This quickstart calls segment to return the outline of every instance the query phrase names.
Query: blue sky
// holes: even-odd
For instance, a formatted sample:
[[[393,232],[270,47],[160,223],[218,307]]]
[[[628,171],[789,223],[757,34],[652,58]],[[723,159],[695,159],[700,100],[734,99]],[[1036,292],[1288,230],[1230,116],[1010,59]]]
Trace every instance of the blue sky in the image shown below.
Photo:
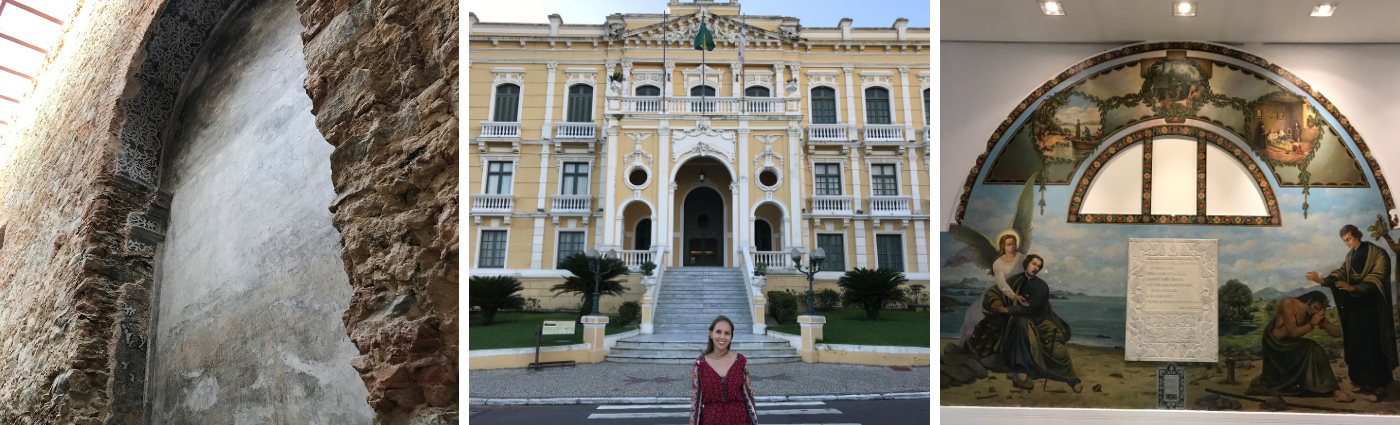
[[[1325,275],[1339,266],[1348,250],[1339,239],[1338,232],[1344,224],[1353,224],[1364,231],[1364,241],[1374,241],[1364,229],[1376,221],[1376,215],[1385,213],[1376,189],[1312,189],[1307,202],[1311,205],[1306,219],[1301,212],[1302,196],[1300,188],[1277,188],[1284,227],[1257,227],[1084,224],[1069,224],[1065,219],[1071,186],[1048,186],[1045,195],[1045,215],[1036,214],[1030,252],[1043,255],[1046,261],[1045,278],[1052,288],[1097,295],[1121,296],[1126,293],[1127,238],[1194,238],[1219,240],[1219,274],[1222,283],[1229,279],[1239,279],[1255,292],[1269,286],[1285,292],[1304,286],[1316,286],[1303,278],[1309,270]],[[972,194],[964,225],[993,236],[1009,227],[1015,200],[1022,188],[1016,185],[988,185],[977,187]],[[957,281],[970,276],[990,283],[990,277],[970,263],[955,267],[941,268],[941,281]],[[940,234],[939,267],[965,246],[944,232]]]
[[[779,15],[799,18],[803,27],[836,27],[841,18],[852,18],[854,27],[890,27],[900,16],[909,20],[909,27],[930,27],[930,2],[926,0],[886,0],[853,2],[833,0],[806,0],[799,2],[775,0],[741,0],[742,13],[748,15]],[[471,1],[466,9],[476,14],[480,22],[548,23],[547,15],[559,13],[565,24],[603,24],[606,16],[613,13],[661,13],[666,9],[667,0],[614,0],[610,1],[550,0]]]

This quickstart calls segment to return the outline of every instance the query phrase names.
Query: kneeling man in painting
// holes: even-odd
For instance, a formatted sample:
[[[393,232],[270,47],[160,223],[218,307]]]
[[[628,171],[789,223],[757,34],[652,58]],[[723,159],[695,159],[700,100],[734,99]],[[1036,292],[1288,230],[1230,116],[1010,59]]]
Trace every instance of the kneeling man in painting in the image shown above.
[[[1316,341],[1302,336],[1318,328],[1322,329],[1334,338],[1343,336],[1341,329],[1327,320],[1324,314],[1330,302],[1321,291],[1312,291],[1296,298],[1286,298],[1280,301],[1275,318],[1265,327],[1262,339],[1263,372],[1252,381],[1246,393],[1252,395],[1307,397],[1324,397],[1330,395],[1338,402],[1353,402],[1354,398],[1340,389],[1338,381],[1331,368],[1328,355]],[[1362,394],[1368,401],[1377,401],[1374,394]]]
[[[1066,344],[1071,338],[1071,329],[1052,309],[1049,303],[1050,293],[1046,282],[1035,276],[1042,270],[1044,263],[1040,256],[1032,254],[1027,256],[1023,263],[1025,272],[1013,277],[1012,287],[1019,287],[1018,295],[1025,300],[1011,303],[1007,310],[1011,318],[1001,342],[1000,361],[1011,368],[1013,384],[1021,389],[1033,389],[1035,379],[1050,379],[1067,383],[1076,394],[1084,389],[1073,367]]]

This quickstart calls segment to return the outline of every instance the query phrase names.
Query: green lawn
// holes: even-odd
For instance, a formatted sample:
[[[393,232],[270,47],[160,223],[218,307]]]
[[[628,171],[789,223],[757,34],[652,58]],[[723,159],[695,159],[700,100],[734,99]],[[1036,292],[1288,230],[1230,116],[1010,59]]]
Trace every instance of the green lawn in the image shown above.
[[[827,322],[823,327],[823,339],[819,342],[837,344],[930,347],[929,333],[931,321],[930,312],[919,312],[892,310],[881,310],[879,321],[867,321],[863,310],[856,308],[846,308],[840,310],[817,313],[827,318]],[[795,335],[801,335],[800,326],[796,323],[768,327],[773,331]]]
[[[497,313],[491,326],[483,326],[484,318],[477,312],[470,312],[469,317],[469,350],[535,347],[536,342],[535,329],[547,320],[574,320],[577,314],[556,312],[542,313]],[[540,346],[556,346],[583,343],[583,326],[576,326],[574,335],[544,335],[540,337]],[[618,320],[617,316],[610,316],[610,321],[605,330],[605,334],[609,335],[627,332],[636,329],[636,325],[624,327],[614,325]]]

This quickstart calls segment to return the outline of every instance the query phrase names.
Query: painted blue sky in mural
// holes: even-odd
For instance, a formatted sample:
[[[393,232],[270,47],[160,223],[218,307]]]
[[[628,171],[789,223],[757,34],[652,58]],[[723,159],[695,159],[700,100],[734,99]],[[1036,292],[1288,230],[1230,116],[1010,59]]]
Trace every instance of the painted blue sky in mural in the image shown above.
[[[1325,274],[1340,266],[1347,249],[1339,239],[1338,232],[1343,225],[1354,224],[1366,234],[1364,240],[1374,242],[1366,230],[1385,211],[1375,189],[1312,189],[1308,197],[1309,213],[1305,220],[1301,211],[1303,197],[1301,188],[1275,188],[1282,208],[1283,227],[1246,227],[1155,225],[1077,224],[1065,222],[1071,186],[1047,186],[1045,214],[1036,213],[1030,252],[1046,258],[1044,277],[1053,289],[1097,295],[1123,296],[1126,292],[1128,238],[1195,238],[1220,240],[1219,274],[1222,285],[1227,279],[1239,279],[1255,291],[1271,287],[1285,292],[1313,284],[1303,277],[1309,270]],[[969,202],[965,225],[989,235],[996,235],[1010,224],[1020,185],[983,185],[975,189]],[[941,282],[956,282],[971,277],[991,284],[986,270],[968,263],[957,266],[941,268]],[[940,235],[940,266],[966,246],[942,231]]]

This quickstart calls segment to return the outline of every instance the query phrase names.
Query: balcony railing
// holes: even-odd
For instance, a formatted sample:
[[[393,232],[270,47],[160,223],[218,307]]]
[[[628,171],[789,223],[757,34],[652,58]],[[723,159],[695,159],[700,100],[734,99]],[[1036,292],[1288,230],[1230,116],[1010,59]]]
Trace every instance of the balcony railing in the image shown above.
[[[653,96],[622,96],[618,108],[618,112],[629,113],[703,113],[726,114],[798,114],[799,97],[779,98],[730,97],[718,96],[683,96],[662,98]]]
[[[520,137],[520,122],[481,122],[482,131],[479,137]]]
[[[807,126],[808,134],[808,139],[812,141],[845,141],[849,140],[847,133],[848,125],[844,124],[811,124]]]
[[[750,251],[753,260],[753,264],[766,264],[769,269],[791,269],[791,260],[788,252],[776,251]]]
[[[513,212],[514,195],[506,194],[472,194],[472,213],[508,213]]]
[[[622,260],[630,270],[640,270],[641,265],[646,262],[654,262],[653,257],[656,251],[650,250],[623,250],[618,252]]]
[[[558,122],[554,124],[557,132],[554,138],[587,138],[589,139],[596,138],[596,124],[592,122]]]
[[[870,209],[870,215],[910,215],[910,203],[911,197],[907,196],[872,196],[867,199]]]
[[[849,196],[819,196],[810,196],[811,208],[812,214],[852,214],[854,209],[853,206],[853,197]]]
[[[904,126],[897,124],[868,124],[863,127],[864,140],[877,142],[884,141],[891,141],[895,142],[904,141]]]
[[[552,203],[551,212],[580,212],[585,213],[591,211],[591,202],[593,198],[591,195],[550,195]]]

